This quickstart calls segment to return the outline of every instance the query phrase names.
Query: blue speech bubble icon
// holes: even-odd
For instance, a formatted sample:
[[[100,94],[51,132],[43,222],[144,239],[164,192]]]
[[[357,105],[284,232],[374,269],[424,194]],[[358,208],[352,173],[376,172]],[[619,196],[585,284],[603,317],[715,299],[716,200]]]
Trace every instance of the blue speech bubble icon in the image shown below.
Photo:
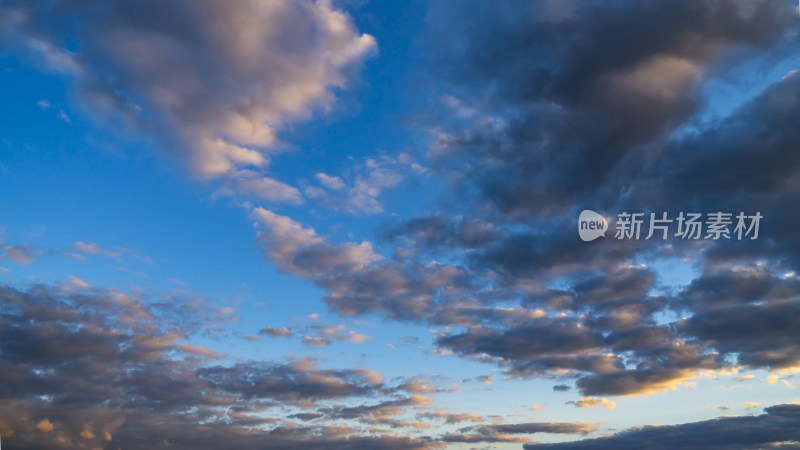
[[[601,215],[591,210],[584,210],[579,214],[578,225],[578,232],[581,239],[586,242],[595,240],[599,237],[605,237],[605,233],[608,228],[608,221]]]

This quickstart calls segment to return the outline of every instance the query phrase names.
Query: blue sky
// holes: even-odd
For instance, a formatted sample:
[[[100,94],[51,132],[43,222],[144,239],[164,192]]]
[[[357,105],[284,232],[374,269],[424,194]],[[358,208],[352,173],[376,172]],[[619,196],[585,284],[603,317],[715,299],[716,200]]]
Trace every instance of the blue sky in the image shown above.
[[[7,2],[0,4],[0,118],[0,359],[9,372],[0,378],[0,435],[10,448],[149,448],[162,441],[178,448],[293,448],[560,448],[636,446],[750,448],[797,443],[798,310],[800,246],[796,233],[800,135],[793,125],[800,110],[797,7],[792,2],[614,2],[468,3],[456,8],[449,2],[206,2]],[[581,241],[575,228],[582,209],[594,209],[612,218],[622,211],[760,212],[764,216],[758,240],[617,240]]]

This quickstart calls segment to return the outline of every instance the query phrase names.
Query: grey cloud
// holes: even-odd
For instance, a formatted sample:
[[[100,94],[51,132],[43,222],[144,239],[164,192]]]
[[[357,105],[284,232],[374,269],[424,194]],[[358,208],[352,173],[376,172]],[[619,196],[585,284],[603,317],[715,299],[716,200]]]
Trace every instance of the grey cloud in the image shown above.
[[[216,366],[199,368],[196,372],[199,378],[226,392],[239,394],[245,399],[259,398],[264,399],[273,399],[300,404],[322,399],[369,395],[377,392],[375,384],[360,371],[351,371],[319,370],[312,361],[305,360],[283,365],[241,363],[230,367]]]
[[[798,138],[798,129],[792,125],[792,119],[798,114],[800,91],[800,76],[795,71],[776,82],[728,116],[700,132],[674,139],[666,145],[659,159],[653,161],[631,186],[631,201],[650,204],[654,208],[662,206],[672,209],[742,212],[753,214],[758,210],[764,217],[761,222],[761,237],[757,240],[728,241],[711,246],[702,256],[705,263],[712,271],[733,264],[750,264],[759,259],[770,259],[782,267],[792,270],[799,267],[797,257],[800,251],[794,230],[799,217],[794,206],[797,201],[797,174],[800,169],[800,162],[794,149]]]
[[[416,406],[429,404],[432,401],[422,396],[416,395],[411,397],[407,397],[386,401],[372,405],[364,405],[349,407],[342,406],[327,408],[321,408],[317,411],[328,418],[337,419],[358,419],[365,423],[377,425],[388,425],[394,428],[413,424],[405,422],[396,419],[396,416],[406,413],[408,408],[412,408]]]
[[[723,354],[735,354],[739,364],[757,367],[767,367],[773,369],[797,366],[800,362],[800,351],[797,344],[800,340],[796,319],[800,313],[800,304],[793,300],[784,302],[753,305],[743,305],[698,312],[691,317],[678,323],[678,327],[690,335],[695,336],[707,345],[716,349]]]
[[[90,292],[38,285],[24,291],[7,286],[0,287],[0,362],[4,368],[0,376],[0,428],[4,443],[12,448],[76,448],[106,446],[140,449],[167,445],[183,448],[217,448],[234,445],[238,448],[294,448],[301,446],[333,448],[433,448],[438,445],[428,440],[376,434],[363,434],[361,429],[326,425],[303,427],[288,421],[284,407],[300,408],[299,415],[320,401],[360,397],[381,398],[386,392],[396,392],[398,388],[384,385],[382,375],[367,369],[322,369],[310,358],[283,362],[240,361],[230,366],[210,365],[193,355],[211,350],[178,344],[181,339],[203,333],[217,324],[216,309],[195,298],[134,296],[112,289],[95,288]]]
[[[453,424],[468,421],[475,423],[483,422],[485,419],[474,413],[449,413],[439,410],[435,412],[419,413],[415,416],[419,418],[425,418],[434,420],[437,419],[443,419],[448,424]]]
[[[262,208],[256,208],[251,215],[264,227],[258,233],[257,240],[263,247],[266,254],[283,269],[294,273],[312,278],[319,278],[343,272],[348,273],[357,271],[383,258],[374,252],[370,242],[362,242],[361,244],[345,243],[339,245],[328,243],[313,230],[287,217],[278,215]]]
[[[570,320],[541,318],[528,325],[502,332],[489,329],[479,329],[471,330],[465,333],[439,337],[436,341],[439,345],[459,352],[478,353],[487,353],[491,355],[511,359],[519,359],[523,360],[551,356],[565,356],[575,353],[596,351],[602,347],[602,336]]]
[[[473,426],[460,429],[458,434],[450,433],[440,438],[446,442],[466,442],[470,443],[485,442],[501,442],[524,443],[529,439],[516,435],[525,434],[545,433],[566,434],[586,434],[597,429],[595,424],[584,422],[567,423],[561,422],[533,422],[527,423]]]
[[[724,417],[703,421],[676,425],[656,426],[649,426],[628,430],[609,437],[594,438],[581,441],[552,444],[526,444],[525,449],[594,449],[606,448],[629,449],[649,448],[662,449],[684,448],[689,449],[755,449],[769,447],[780,442],[789,443],[800,439],[800,431],[797,426],[797,422],[800,417],[800,406],[793,404],[780,404],[765,408],[765,414],[754,416]]]
[[[576,301],[580,304],[593,304],[609,302],[617,302],[632,299],[640,299],[646,295],[654,285],[655,279],[655,272],[641,267],[617,268],[613,273],[607,273],[602,276],[593,278],[577,283],[573,287],[577,296]]]
[[[265,327],[259,331],[259,335],[260,334],[266,335],[272,337],[291,337],[293,331],[287,327]]]
[[[794,277],[781,277],[763,265],[753,265],[706,272],[700,277],[693,280],[684,288],[680,294],[682,301],[689,307],[700,309],[713,309],[752,304],[756,302],[789,300],[797,297],[800,292],[800,282]]]
[[[28,264],[41,257],[46,256],[49,252],[48,250],[42,247],[28,244],[19,244],[17,245],[8,245],[0,247],[0,261],[9,260],[17,264]]]
[[[613,372],[587,375],[577,380],[577,387],[583,395],[632,395],[647,394],[675,388],[683,382],[696,376],[695,370],[687,369],[682,369],[667,367],[656,367],[652,368],[644,368]]]
[[[477,186],[488,204],[511,216],[529,218],[553,213],[602,194],[615,194],[605,190],[612,176],[623,177],[609,187],[625,186],[648,153],[646,145],[687,120],[703,104],[699,89],[705,74],[732,48],[769,46],[789,35],[798,22],[788,3],[768,2],[719,4],[714,2],[679,1],[667,5],[656,2],[587,3],[556,17],[546,6],[521,2],[498,8],[477,4],[463,10],[471,14],[454,14],[443,2],[429,14],[432,39],[438,39],[433,59],[455,92],[463,94],[468,105],[473,100],[491,118],[498,118],[502,126],[494,128],[467,125],[462,128],[445,123],[440,133],[448,137],[439,145],[453,150],[461,158],[451,164],[465,172],[464,179]],[[464,152],[475,159],[463,159]]]
[[[307,336],[302,339],[302,343],[309,346],[314,347],[329,347],[332,343],[330,339],[310,336]]]

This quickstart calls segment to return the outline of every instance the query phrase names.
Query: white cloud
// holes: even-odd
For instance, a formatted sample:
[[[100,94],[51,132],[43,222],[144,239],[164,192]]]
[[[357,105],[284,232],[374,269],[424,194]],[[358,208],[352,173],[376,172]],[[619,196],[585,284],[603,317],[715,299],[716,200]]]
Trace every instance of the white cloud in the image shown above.
[[[327,207],[345,211],[354,214],[378,214],[384,211],[381,196],[385,191],[397,187],[407,176],[424,174],[425,170],[406,153],[401,153],[397,157],[383,156],[375,158],[368,158],[345,171],[342,176],[334,176],[323,173],[318,173],[314,176],[324,189],[313,186],[307,186],[304,191],[307,197],[318,200]]]
[[[340,273],[355,273],[384,258],[373,250],[371,243],[366,241],[359,244],[347,242],[339,244],[328,243],[311,228],[307,228],[288,217],[278,215],[262,208],[255,208],[251,215],[261,227],[256,240],[262,244],[266,255],[281,268],[296,274],[312,278],[319,278]]]
[[[602,406],[612,410],[616,408],[616,403],[610,400],[605,398],[593,397],[582,397],[577,401],[569,401],[565,404],[571,404],[577,407],[582,408],[589,408],[593,407]]]
[[[345,188],[345,183],[340,177],[336,176],[330,176],[324,173],[318,173],[314,176],[319,180],[320,184],[329,189],[335,190],[339,190]]]
[[[190,171],[202,177],[228,179],[247,194],[271,200],[297,203],[300,192],[270,178],[252,176],[241,169],[266,170],[270,155],[280,148],[279,132],[289,123],[307,120],[316,112],[330,110],[335,100],[334,89],[346,87],[363,59],[376,52],[375,38],[358,32],[350,17],[327,1],[288,0],[223,2],[207,0],[143,1],[125,0],[111,3],[91,1],[48,5],[27,5],[1,12],[0,19],[7,31],[1,37],[44,69],[69,75],[82,106],[99,120],[149,134],[159,139],[162,150],[177,153]],[[69,50],[62,48],[66,35],[75,46]]]
[[[238,191],[259,198],[279,202],[295,204],[302,204],[304,200],[299,190],[294,187],[271,178],[262,175],[254,171],[246,170],[240,170],[233,175]]]
[[[88,254],[95,255],[99,254],[105,257],[110,258],[116,259],[120,258],[121,254],[120,252],[103,248],[97,244],[92,242],[87,243],[80,241],[78,241],[70,246],[72,249],[84,254]]]
[[[78,277],[74,276],[69,276],[66,278],[70,281],[69,282],[81,288],[85,289],[89,288],[89,285],[82,279]]]

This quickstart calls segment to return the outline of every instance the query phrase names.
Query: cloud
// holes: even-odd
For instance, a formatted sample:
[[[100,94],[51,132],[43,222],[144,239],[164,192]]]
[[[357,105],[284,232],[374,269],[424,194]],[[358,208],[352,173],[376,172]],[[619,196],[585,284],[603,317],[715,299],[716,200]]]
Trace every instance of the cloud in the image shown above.
[[[468,443],[489,442],[527,443],[530,439],[516,435],[523,434],[548,433],[561,434],[586,434],[596,429],[595,424],[584,422],[569,423],[557,422],[533,422],[527,423],[473,426],[460,429],[458,434],[450,432],[441,438],[444,442],[463,442]]]
[[[333,343],[329,339],[325,338],[309,336],[307,336],[302,339],[302,343],[309,346],[314,347],[328,347]]]
[[[360,244],[347,243],[339,244],[330,244],[317,235],[315,231],[285,216],[281,216],[260,207],[252,211],[252,216],[263,227],[258,233],[257,241],[263,246],[265,254],[282,269],[301,275],[313,278],[320,278],[338,273],[357,271],[383,258],[374,252],[371,244],[365,241]]]
[[[486,205],[508,216],[527,219],[558,212],[594,198],[607,203],[614,191],[605,191],[607,183],[620,188],[637,173],[637,167],[647,155],[646,147],[691,117],[704,105],[699,90],[705,78],[724,62],[726,53],[735,49],[770,47],[791,38],[797,21],[788,4],[735,2],[723,8],[711,2],[679,1],[666,5],[652,1],[614,3],[593,2],[566,8],[568,12],[556,14],[546,5],[519,3],[496,9],[477,4],[456,15],[442,2],[434,5],[429,15],[431,51],[432,76],[449,83],[450,94],[463,106],[482,111],[482,115],[456,119],[446,115],[432,127],[433,157],[456,177],[477,189]],[[619,42],[629,42],[626,52],[618,52]]]
[[[69,282],[80,288],[87,289],[90,287],[84,280],[78,277],[74,276],[69,276],[67,277],[69,281]]]
[[[218,359],[223,357],[224,355],[218,352],[204,347],[198,346],[183,343],[179,345],[180,350],[190,354],[196,355],[213,359]]]
[[[656,2],[588,3],[558,11],[546,5],[523,4],[494,8],[473,4],[468,16],[442,3],[432,5],[426,22],[432,65],[428,67],[441,103],[418,119],[432,138],[425,174],[448,186],[447,209],[383,225],[376,241],[338,242],[293,219],[263,208],[252,209],[260,249],[280,270],[304,277],[325,290],[328,307],[342,315],[375,314],[391,319],[447,327],[436,336],[433,353],[454,355],[494,364],[511,377],[574,376],[581,396],[648,394],[682,386],[702,371],[736,366],[776,369],[799,365],[793,332],[784,326],[799,286],[776,275],[797,269],[799,251],[790,224],[796,222],[796,126],[797,76],[787,75],[711,125],[697,119],[709,106],[704,88],[732,67],[767,53],[778,59],[797,29],[797,19],[777,2],[735,3],[724,9],[711,2],[679,1],[667,8]],[[270,6],[247,2],[223,10],[213,3],[148,4],[148,19],[132,13],[143,4],[119,3],[108,9],[92,2],[75,5],[12,5],[2,15],[15,33],[3,37],[21,53],[72,79],[75,95],[86,108],[153,137],[200,176],[217,179],[219,191],[297,205],[305,201],[299,189],[266,173],[271,160],[281,147],[280,130],[334,106],[335,93],[347,85],[375,46],[373,38],[359,33],[348,16],[326,2],[280,2]],[[707,244],[602,241],[588,246],[575,239],[574,212],[588,205],[611,213],[617,208],[742,207],[726,197],[731,192],[770,215],[770,239],[744,243]],[[412,157],[368,157],[340,175],[318,172],[302,190],[308,198],[358,215],[382,212],[381,194],[414,173]],[[657,267],[640,264],[666,255],[694,263],[701,274],[687,286],[668,286],[663,296]],[[294,331],[308,345],[325,345],[337,340],[359,343],[369,338],[362,333],[309,328]],[[33,255],[6,245],[3,258],[27,262]],[[742,268],[757,258],[766,258],[777,270]],[[78,252],[104,251],[93,243],[82,243]],[[64,35],[74,35],[74,45],[64,49]],[[758,325],[742,324],[740,317],[756,317]],[[636,43],[621,55],[618,42]],[[284,331],[261,331],[261,335],[286,336]],[[674,312],[682,319],[663,323]],[[384,241],[393,254],[376,246]]]
[[[0,260],[9,260],[17,264],[24,265],[31,264],[34,260],[47,254],[47,250],[41,247],[25,244],[18,245],[12,245],[2,246],[0,249]]]
[[[687,333],[696,337],[721,352],[728,354],[736,353],[736,359],[739,364],[755,367],[765,367],[773,369],[800,366],[800,352],[792,343],[797,341],[797,328],[792,326],[790,318],[800,313],[800,306],[793,300],[774,302],[735,306],[698,312],[691,317],[678,323],[678,327]]]
[[[383,205],[380,199],[383,192],[396,187],[409,175],[416,175],[415,164],[409,155],[404,153],[397,157],[383,156],[376,158],[368,158],[350,168],[341,176],[331,176],[324,173],[317,173],[315,177],[317,181],[324,189],[314,186],[306,186],[305,193],[308,197],[316,199],[324,207],[345,211],[352,214],[363,215],[384,213]]]
[[[50,433],[53,429],[53,424],[48,420],[50,419],[45,418],[36,425],[36,428],[41,431],[45,433]]]
[[[582,408],[589,408],[598,406],[602,406],[613,411],[616,407],[616,403],[610,400],[605,398],[591,397],[583,397],[577,401],[567,401],[566,404],[571,404],[577,407]]]
[[[309,359],[304,359],[284,365],[275,365],[251,363],[240,363],[230,367],[218,366],[197,368],[197,376],[221,390],[239,395],[244,399],[272,399],[302,405],[318,400],[360,395],[369,395],[377,392],[374,380],[358,370],[346,370],[342,371],[318,369],[315,362]]]
[[[303,333],[314,332],[326,340],[333,339],[340,341],[345,341],[358,344],[367,342],[369,340],[369,336],[357,332],[353,330],[347,330],[347,325],[343,324],[336,325],[311,325],[303,328]]]
[[[216,1],[181,1],[166,5],[161,2],[119,2],[111,6],[93,1],[76,4],[60,2],[48,3],[15,2],[6,6],[3,15],[7,30],[2,37],[5,43],[43,68],[66,74],[81,106],[100,123],[156,137],[163,152],[178,157],[190,171],[202,177],[219,178],[245,195],[281,202],[299,203],[299,190],[263,175],[271,156],[282,146],[279,135],[285,125],[302,121],[333,107],[336,91],[349,85],[364,59],[375,53],[377,46],[374,37],[359,33],[349,16],[326,1],[282,1],[266,4],[251,0],[223,7]]]
[[[345,188],[345,183],[340,177],[336,176],[330,176],[324,173],[317,173],[315,176],[324,187],[328,189],[335,190],[339,190]]]
[[[415,428],[427,428],[424,424],[399,420],[395,417],[405,413],[408,407],[411,407],[430,404],[431,400],[423,396],[415,395],[414,396],[385,401],[374,405],[364,405],[351,407],[341,406],[336,406],[329,408],[320,408],[318,411],[322,417],[333,419],[353,419],[357,418],[364,423],[375,425],[387,425],[393,428],[411,426]]]
[[[359,333],[354,330],[349,330],[346,324],[331,325],[321,325],[314,324],[302,327],[293,330],[288,327],[266,327],[260,330],[259,334],[265,335],[278,338],[289,338],[296,334],[307,334],[303,338],[301,342],[306,345],[314,347],[326,347],[331,345],[333,340],[340,341],[344,341],[359,344],[365,343],[369,340],[369,336]],[[317,336],[309,335],[316,334]]]
[[[643,368],[607,373],[593,374],[580,378],[577,382],[578,389],[584,394],[589,395],[636,395],[649,394],[669,390],[674,390],[683,385],[690,379],[697,377],[697,372],[691,369],[655,368]]]
[[[333,448],[435,448],[439,445],[425,438],[401,437],[395,433],[363,432],[362,428],[324,423],[310,427],[300,426],[286,418],[285,407],[299,408],[299,413],[312,413],[304,408],[318,408],[320,402],[370,397],[384,402],[360,415],[346,408],[334,408],[332,415],[352,415],[355,421],[368,422],[387,415],[379,412],[392,405],[410,407],[429,405],[427,398],[413,395],[402,401],[387,393],[397,393],[399,388],[384,384],[384,376],[367,368],[325,369],[309,358],[279,362],[239,360],[233,365],[208,365],[208,360],[222,356],[217,351],[180,341],[212,330],[219,309],[190,297],[139,297],[113,289],[95,288],[90,292],[37,285],[25,291],[1,285],[0,361],[5,369],[0,376],[0,424],[4,445],[35,448],[118,446],[128,448],[151,448],[163,445],[197,448],[216,448],[233,445],[239,448],[287,448],[301,446]]]
[[[711,420],[667,426],[647,426],[630,429],[612,436],[590,439],[582,441],[553,444],[526,445],[525,449],[549,449],[566,448],[577,449],[610,448],[688,448],[749,449],[762,448],[783,442],[797,441],[800,436],[796,423],[800,409],[796,404],[781,404],[765,408],[765,414],[757,416],[723,417]]]
[[[265,327],[259,331],[259,334],[263,334],[272,337],[291,337],[293,331],[287,327]]]
[[[104,248],[95,243],[90,242],[86,243],[81,241],[77,241],[69,247],[72,249],[83,254],[99,255],[99,254],[107,258],[115,259],[119,259],[121,256],[121,252]]]
[[[509,375],[523,377],[573,375],[582,396],[643,395],[682,387],[704,372],[736,366],[777,368],[797,366],[792,332],[783,325],[799,289],[795,281],[781,281],[779,274],[795,268],[798,253],[789,224],[795,222],[797,160],[790,153],[797,129],[788,124],[796,112],[797,77],[785,76],[712,124],[700,121],[710,102],[704,90],[711,81],[766,54],[781,59],[797,36],[798,19],[784,5],[770,2],[734,3],[723,9],[711,2],[681,1],[667,8],[655,2],[589,3],[560,10],[543,5],[520,4],[494,9],[477,4],[457,15],[444,3],[434,4],[428,16],[432,89],[443,89],[441,108],[420,114],[418,125],[431,132],[430,171],[452,186],[447,211],[386,223],[378,235],[395,249],[392,258],[314,281],[329,291],[327,302],[337,312],[347,315],[377,313],[392,319],[450,326],[436,336],[434,353],[452,352],[463,357],[495,363]],[[757,205],[775,215],[776,246],[770,241],[707,243],[605,240],[588,246],[575,238],[574,217],[587,204],[612,212],[619,208],[709,210]],[[687,286],[666,286],[668,294],[660,295],[658,265],[642,265],[665,257],[682,258],[701,274]],[[760,257],[771,258],[776,271],[742,268]],[[618,42],[629,42],[633,34],[642,38],[621,55]],[[677,313],[682,319],[664,324],[661,314]],[[757,325],[740,323],[743,317],[756,317]],[[761,167],[756,175],[747,175],[751,167]]]
[[[481,376],[476,377],[476,380],[483,384],[488,385],[492,385],[493,383],[493,376],[489,375],[490,376],[485,375],[481,375]]]
[[[277,202],[293,204],[302,204],[304,200],[300,191],[296,188],[287,184],[265,176],[251,170],[239,170],[231,177],[236,187],[236,191],[257,198]]]
[[[421,419],[443,419],[448,424],[453,424],[468,421],[474,423],[484,422],[486,420],[475,413],[448,413],[441,410],[434,411],[436,412],[420,413],[416,416]]]

